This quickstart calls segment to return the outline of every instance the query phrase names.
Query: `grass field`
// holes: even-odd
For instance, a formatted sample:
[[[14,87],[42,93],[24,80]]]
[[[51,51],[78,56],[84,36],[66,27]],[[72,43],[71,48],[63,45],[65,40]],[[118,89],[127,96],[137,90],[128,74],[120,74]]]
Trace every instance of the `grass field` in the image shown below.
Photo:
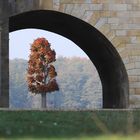
[[[118,110],[110,111],[112,110],[94,111],[77,111],[79,112],[73,111],[8,111],[4,111],[0,110],[0,140],[5,140],[9,139],[14,140],[31,140],[35,139],[40,140],[44,139],[45,140],[140,140],[140,110]]]

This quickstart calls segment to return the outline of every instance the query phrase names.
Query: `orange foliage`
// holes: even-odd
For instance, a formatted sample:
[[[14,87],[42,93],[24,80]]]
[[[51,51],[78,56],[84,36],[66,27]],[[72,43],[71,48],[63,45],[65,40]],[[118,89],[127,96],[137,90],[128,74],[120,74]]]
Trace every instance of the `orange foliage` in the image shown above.
[[[45,78],[44,77],[43,75],[36,75],[36,80],[40,82],[43,82],[41,81]]]
[[[38,38],[35,40],[34,41],[32,45],[34,46],[38,46],[37,47],[41,45],[42,46],[49,47],[50,45],[48,41],[44,38]]]
[[[41,93],[52,92],[59,89],[58,85],[55,79],[55,78],[57,75],[56,70],[55,72],[55,67],[52,65],[49,66],[49,64],[55,61],[56,54],[55,51],[50,48],[50,45],[48,41],[44,38],[37,38],[33,43],[31,46],[31,53],[29,57],[28,66],[28,76],[27,74],[28,87],[29,91],[33,93]]]
[[[48,68],[48,74],[51,79],[57,76],[57,73],[55,71],[55,67],[53,65],[49,65],[51,66]]]

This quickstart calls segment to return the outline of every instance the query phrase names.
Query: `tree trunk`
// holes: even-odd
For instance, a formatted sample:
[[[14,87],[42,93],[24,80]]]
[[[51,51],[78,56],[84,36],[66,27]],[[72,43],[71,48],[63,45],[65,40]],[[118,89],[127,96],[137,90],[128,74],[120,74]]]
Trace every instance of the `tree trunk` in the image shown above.
[[[42,100],[41,98],[42,102],[41,101],[42,105],[41,107],[43,108],[46,108],[46,93],[42,93],[41,96]]]

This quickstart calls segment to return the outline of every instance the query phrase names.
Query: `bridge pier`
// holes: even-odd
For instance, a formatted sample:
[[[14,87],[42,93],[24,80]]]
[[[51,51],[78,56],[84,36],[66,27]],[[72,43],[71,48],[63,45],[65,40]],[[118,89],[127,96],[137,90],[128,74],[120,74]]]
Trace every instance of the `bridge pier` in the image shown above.
[[[7,1],[0,1],[0,107],[9,107],[9,29],[8,25],[9,23],[8,18],[9,20],[8,16],[8,13],[7,8],[8,10],[8,5]]]

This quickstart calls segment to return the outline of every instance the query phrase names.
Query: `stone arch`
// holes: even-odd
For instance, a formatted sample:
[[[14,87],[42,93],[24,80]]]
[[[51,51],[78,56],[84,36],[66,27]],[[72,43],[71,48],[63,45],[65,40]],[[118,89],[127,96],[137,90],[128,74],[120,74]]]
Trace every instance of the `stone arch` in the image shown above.
[[[127,108],[129,104],[129,91],[128,78],[126,70],[121,58],[116,50],[107,38],[91,25],[75,17],[62,13],[54,11],[44,10],[36,10],[38,11],[33,11],[27,12],[13,16],[10,17],[9,22],[9,30],[10,32],[21,29],[32,28],[36,28],[46,30],[57,33],[71,40],[79,46],[89,57],[95,66],[99,74],[102,83],[103,91],[103,108]]]

